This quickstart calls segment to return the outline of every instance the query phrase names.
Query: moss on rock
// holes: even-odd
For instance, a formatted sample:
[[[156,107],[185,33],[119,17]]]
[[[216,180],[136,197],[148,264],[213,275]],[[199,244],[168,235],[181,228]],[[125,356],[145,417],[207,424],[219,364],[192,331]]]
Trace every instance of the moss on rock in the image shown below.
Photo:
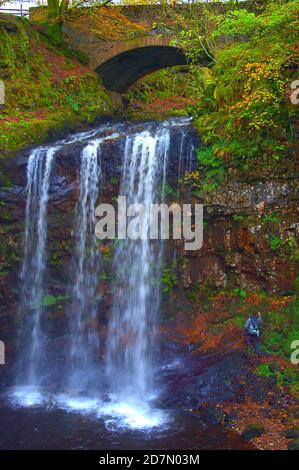
[[[91,122],[97,115],[108,115],[114,110],[111,99],[104,89],[98,76],[89,68],[66,56],[30,25],[29,21],[25,19],[2,14],[0,18],[0,77],[5,86],[5,104],[0,110],[0,122],[2,133],[0,145],[0,151],[2,156],[21,149],[25,146],[40,143],[56,131],[74,128],[81,123]]]

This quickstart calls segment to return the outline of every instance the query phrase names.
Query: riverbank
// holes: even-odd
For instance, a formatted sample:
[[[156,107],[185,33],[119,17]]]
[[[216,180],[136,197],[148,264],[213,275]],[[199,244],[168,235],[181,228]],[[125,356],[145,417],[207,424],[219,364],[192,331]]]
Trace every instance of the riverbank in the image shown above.
[[[259,449],[266,450],[298,449],[298,429],[299,424],[298,405],[298,366],[292,363],[288,355],[271,349],[275,344],[275,337],[287,321],[286,314],[288,304],[295,302],[292,297],[283,298],[269,295],[262,303],[258,303],[259,294],[248,295],[247,300],[229,299],[229,293],[222,290],[221,294],[210,295],[208,302],[201,298],[192,314],[181,313],[178,318],[166,322],[161,329],[162,356],[166,357],[169,365],[162,370],[160,383],[165,385],[161,401],[164,406],[172,408],[174,404],[196,415],[200,419],[234,430]],[[261,311],[264,319],[260,340],[263,355],[259,357],[254,353],[246,350],[243,334],[244,320],[252,314],[252,308],[255,303]],[[275,325],[271,333],[271,320],[278,316],[280,311],[285,321]],[[285,345],[287,340],[281,339],[281,344],[276,343],[276,348]]]

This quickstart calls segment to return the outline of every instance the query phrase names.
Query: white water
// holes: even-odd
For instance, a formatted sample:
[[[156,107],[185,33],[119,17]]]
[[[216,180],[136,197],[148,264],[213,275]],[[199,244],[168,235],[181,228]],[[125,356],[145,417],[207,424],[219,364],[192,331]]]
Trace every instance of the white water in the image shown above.
[[[21,350],[19,368],[19,380],[29,386],[38,386],[42,380],[41,358],[44,352],[44,344],[45,340],[41,327],[41,318],[43,311],[42,302],[47,251],[46,247],[47,235],[47,208],[50,179],[55,154],[59,147],[52,147],[47,149],[41,148],[34,150],[29,157],[27,169],[27,198],[25,227],[24,255],[21,276],[22,286],[19,310],[20,324],[20,336]]]
[[[114,261],[116,276],[111,320],[109,326],[107,344],[107,372],[109,384],[109,388],[113,401],[127,402],[131,407],[134,402],[144,402],[153,394],[153,350],[160,297],[159,292],[159,282],[161,271],[161,254],[162,246],[159,240],[151,242],[148,237],[142,240],[132,240],[128,238],[120,242],[115,254]],[[146,131],[128,136],[126,141],[122,173],[121,194],[127,196],[127,204],[143,204],[149,210],[151,204],[158,201],[163,194],[166,174],[170,132],[168,128],[160,126],[152,132]],[[150,221],[148,214],[143,231],[148,234]]]
[[[95,214],[96,202],[98,198],[101,173],[100,158],[102,140],[98,139],[90,142],[85,146],[82,152],[79,179],[79,189],[80,193],[78,202],[76,206],[76,213],[74,227],[75,246],[71,271],[73,274],[71,294],[71,306],[69,312],[70,346],[67,362],[69,367],[68,386],[71,390],[97,391],[97,378],[99,374],[99,360],[97,353],[99,346],[99,335],[97,331],[97,291],[100,263],[100,256],[96,251],[95,224]]]

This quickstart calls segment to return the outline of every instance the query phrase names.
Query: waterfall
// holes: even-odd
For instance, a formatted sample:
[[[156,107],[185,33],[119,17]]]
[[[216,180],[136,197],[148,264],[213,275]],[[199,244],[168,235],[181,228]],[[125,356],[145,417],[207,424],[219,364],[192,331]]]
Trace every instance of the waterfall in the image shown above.
[[[21,273],[21,292],[19,308],[19,316],[20,320],[19,337],[21,349],[19,367],[18,382],[28,386],[37,386],[41,384],[43,376],[43,370],[42,363],[46,339],[43,334],[41,323],[43,310],[43,298],[44,278],[47,254],[47,206],[49,195],[50,178],[55,154],[59,147],[41,148],[33,150],[28,160],[27,171],[27,184],[26,188],[27,200],[25,219],[25,234],[23,263]]]
[[[159,281],[161,272],[162,246],[161,241],[139,240],[132,240],[128,238],[119,242],[114,258],[115,274],[114,295],[111,320],[109,326],[107,344],[107,372],[110,391],[113,398],[131,400],[146,400],[153,392],[153,343],[159,306]],[[148,211],[151,203],[158,202],[163,197],[170,137],[170,129],[161,125],[151,131],[146,131],[128,136],[125,145],[120,194],[127,197],[127,205],[143,203]],[[148,234],[150,218],[148,216],[143,228]]]
[[[76,206],[74,229],[75,246],[71,271],[73,275],[71,293],[71,305],[69,313],[70,335],[70,345],[67,363],[69,367],[68,386],[76,391],[83,390],[96,391],[96,387],[99,368],[97,353],[99,345],[99,338],[97,329],[97,286],[99,277],[100,257],[96,250],[95,225],[95,209],[99,191],[99,181],[101,176],[100,153],[102,139],[96,139],[85,146],[82,152],[79,179],[79,189],[80,193],[78,202]]]
[[[89,132],[71,136],[52,147],[41,147],[31,151],[27,166],[27,200],[25,220],[24,254],[22,267],[19,312],[20,343],[17,386],[13,393],[13,400],[22,405],[29,406],[46,403],[49,399],[58,406],[70,410],[96,413],[109,426],[144,428],[159,425],[164,419],[160,411],[152,408],[152,399],[156,394],[154,378],[158,367],[155,352],[160,303],[160,286],[163,263],[163,241],[149,239],[151,204],[164,202],[167,173],[174,175],[174,182],[192,162],[194,151],[188,145],[188,121],[178,120],[132,126],[104,126]],[[75,207],[73,226],[73,248],[69,269],[69,287],[63,279],[70,301],[65,308],[65,321],[59,324],[68,327],[59,329],[60,342],[56,342],[55,319],[45,299],[48,277],[54,276],[50,269],[46,273],[47,255],[47,210],[51,177],[53,176],[53,191],[61,179],[65,167],[60,163],[64,157],[63,148],[80,141],[80,155],[76,183],[78,190],[78,199]],[[118,239],[114,241],[114,254],[111,269],[113,276],[108,293],[113,297],[103,318],[109,318],[106,337],[100,337],[100,324],[103,331],[99,309],[102,261],[100,246],[95,236],[95,209],[100,196],[102,174],[107,175],[103,142],[110,140],[118,151],[113,162],[115,174],[120,174],[119,196],[126,196],[127,207],[140,204],[146,209],[146,220],[142,220],[143,239]],[[104,363],[99,355],[106,344]],[[73,180],[66,178],[67,183],[73,188]],[[53,344],[63,346],[53,352]],[[57,163],[57,175],[53,170],[55,159]],[[78,164],[75,158],[71,163]]]

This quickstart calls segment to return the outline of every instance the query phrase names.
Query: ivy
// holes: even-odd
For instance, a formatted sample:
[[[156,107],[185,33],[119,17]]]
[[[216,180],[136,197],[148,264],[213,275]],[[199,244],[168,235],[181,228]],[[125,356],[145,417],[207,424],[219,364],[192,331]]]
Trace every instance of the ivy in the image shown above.
[[[167,294],[169,293],[176,284],[177,281],[175,273],[170,269],[165,267],[163,268],[161,279],[161,283],[163,287],[163,292]]]

